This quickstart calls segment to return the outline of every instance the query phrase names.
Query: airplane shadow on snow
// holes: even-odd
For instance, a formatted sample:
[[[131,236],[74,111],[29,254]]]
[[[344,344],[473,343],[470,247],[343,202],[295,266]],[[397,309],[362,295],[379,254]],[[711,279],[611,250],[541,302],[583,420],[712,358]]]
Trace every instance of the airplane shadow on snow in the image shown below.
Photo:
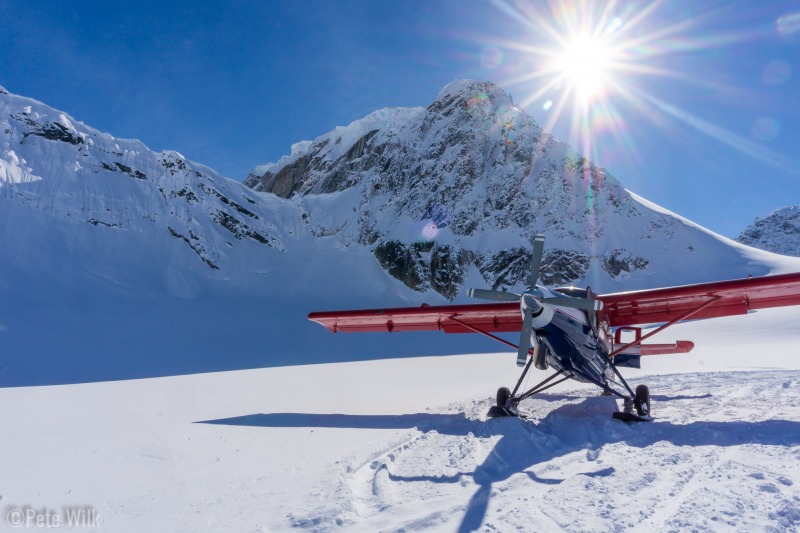
[[[396,415],[369,415],[290,413],[265,413],[197,422],[207,424],[260,427],[267,428],[412,429],[427,433],[433,431],[441,435],[462,436],[472,435],[478,438],[501,437],[483,463],[472,470],[449,475],[433,476],[428,475],[404,476],[393,474],[387,465],[382,466],[392,482],[459,483],[462,477],[471,477],[479,487],[470,500],[458,531],[467,532],[479,529],[485,517],[494,484],[501,482],[516,474],[524,474],[534,482],[548,484],[560,484],[564,479],[538,477],[530,468],[571,453],[585,451],[588,461],[596,460],[603,446],[619,442],[642,449],[663,440],[678,446],[731,446],[747,444],[782,446],[800,446],[800,422],[785,420],[769,420],[757,422],[721,422],[699,421],[686,424],[675,424],[665,421],[649,424],[628,425],[612,420],[608,414],[616,408],[613,398],[593,397],[576,404],[567,404],[553,410],[543,419],[537,422],[508,418],[481,420],[470,419],[462,413],[456,414],[421,413]],[[591,477],[604,477],[616,474],[613,466],[579,474]]]

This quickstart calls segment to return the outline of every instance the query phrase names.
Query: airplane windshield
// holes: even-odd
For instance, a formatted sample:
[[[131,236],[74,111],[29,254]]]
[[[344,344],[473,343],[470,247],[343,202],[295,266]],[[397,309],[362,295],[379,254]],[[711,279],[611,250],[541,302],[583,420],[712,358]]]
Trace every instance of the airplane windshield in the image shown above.
[[[565,295],[573,297],[586,298],[588,297],[588,293],[587,289],[583,288],[568,286],[570,287],[564,287],[554,288],[555,291]]]

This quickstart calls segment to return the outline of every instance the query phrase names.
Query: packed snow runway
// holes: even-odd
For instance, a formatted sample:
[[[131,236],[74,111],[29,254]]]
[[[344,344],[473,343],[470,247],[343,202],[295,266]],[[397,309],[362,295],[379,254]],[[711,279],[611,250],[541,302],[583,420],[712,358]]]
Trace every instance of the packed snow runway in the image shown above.
[[[570,384],[520,404],[529,419],[485,419],[496,386],[512,384],[517,375],[513,353],[384,360],[274,368],[114,382],[0,389],[2,437],[0,444],[3,526],[16,509],[63,514],[69,509],[87,508],[98,514],[99,531],[284,531],[298,529],[325,531],[507,531],[511,530],[624,531],[796,531],[800,522],[800,373],[791,309],[740,317],[755,326],[773,324],[768,336],[759,337],[759,329],[744,330],[734,318],[683,325],[674,334],[699,341],[694,354],[647,359],[644,371],[628,372],[633,383],[646,382],[652,390],[655,423],[627,425],[609,418],[615,403],[589,387]],[[760,347],[761,357],[752,358],[754,346]],[[734,332],[752,341],[747,345]]]
[[[672,376],[649,380],[662,393],[656,396],[662,418],[653,424],[624,425],[609,418],[614,400],[575,393],[548,394],[525,405],[533,420],[501,419],[483,420],[489,401],[453,405],[446,413],[417,415],[416,430],[406,441],[368,459],[344,477],[346,497],[324,509],[291,518],[295,524],[327,527],[334,523],[365,530],[540,531],[682,531],[687,530],[792,531],[800,521],[800,495],[797,462],[800,457],[800,422],[791,419],[800,411],[800,373],[762,372],[751,374],[718,373]]]

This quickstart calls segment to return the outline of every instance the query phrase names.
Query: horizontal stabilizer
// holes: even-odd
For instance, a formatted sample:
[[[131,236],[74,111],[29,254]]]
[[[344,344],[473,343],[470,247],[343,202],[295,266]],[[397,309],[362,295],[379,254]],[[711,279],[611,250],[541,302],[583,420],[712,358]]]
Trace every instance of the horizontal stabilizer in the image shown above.
[[[644,344],[633,346],[613,358],[616,365],[617,359],[624,355],[648,356],[651,355],[668,354],[689,353],[694,347],[694,343],[690,341],[679,341],[669,344]],[[619,344],[614,344],[614,351],[624,345]]]

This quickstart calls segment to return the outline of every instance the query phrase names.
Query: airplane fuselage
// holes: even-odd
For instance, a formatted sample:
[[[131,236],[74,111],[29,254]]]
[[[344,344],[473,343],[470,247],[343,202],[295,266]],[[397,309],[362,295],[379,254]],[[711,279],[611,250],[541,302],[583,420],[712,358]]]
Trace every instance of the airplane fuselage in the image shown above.
[[[555,309],[551,321],[547,324],[534,330],[538,342],[547,348],[547,362],[549,366],[579,381],[594,383],[604,387],[609,377],[607,358],[608,350],[604,342],[599,339],[590,326],[585,312],[561,307]]]
[[[537,286],[534,292],[527,293],[537,297],[537,301],[523,297],[521,301],[521,311],[524,315],[527,307],[535,311],[532,321],[532,345],[538,344],[547,350],[546,359],[548,366],[560,371],[578,381],[593,383],[602,387],[606,386],[607,381],[614,376],[609,367],[608,360],[609,346],[591,326],[587,312],[579,309],[539,302],[538,300],[558,296],[572,296],[559,290],[555,290],[542,286]],[[577,291],[585,297],[586,290],[572,288]]]

